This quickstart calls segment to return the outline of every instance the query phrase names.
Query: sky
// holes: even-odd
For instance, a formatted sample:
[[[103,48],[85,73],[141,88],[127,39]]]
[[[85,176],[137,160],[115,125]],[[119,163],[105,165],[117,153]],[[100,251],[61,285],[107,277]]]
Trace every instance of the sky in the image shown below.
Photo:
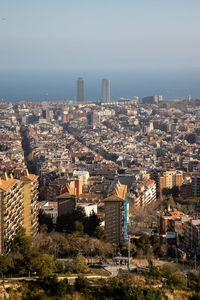
[[[200,69],[200,63],[200,0],[194,0],[65,0],[0,0],[0,70],[100,70],[104,69],[111,70],[119,70],[146,69],[151,70],[168,69]]]

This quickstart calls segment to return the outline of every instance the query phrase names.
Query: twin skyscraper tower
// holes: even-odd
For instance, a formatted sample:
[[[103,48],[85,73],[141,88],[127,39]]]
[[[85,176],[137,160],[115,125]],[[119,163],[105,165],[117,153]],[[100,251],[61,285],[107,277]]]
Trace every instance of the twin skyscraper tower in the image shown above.
[[[103,78],[102,81],[102,102],[110,102],[110,80],[106,78]],[[84,102],[84,82],[83,78],[79,77],[77,80],[77,102],[82,103],[80,102]]]

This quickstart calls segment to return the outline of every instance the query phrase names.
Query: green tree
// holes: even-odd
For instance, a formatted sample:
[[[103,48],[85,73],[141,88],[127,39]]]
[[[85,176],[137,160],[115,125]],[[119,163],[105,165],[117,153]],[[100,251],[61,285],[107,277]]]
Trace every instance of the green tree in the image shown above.
[[[104,229],[100,226],[97,226],[95,231],[94,234],[94,235],[96,238],[101,240],[104,241],[106,240],[106,233]]]
[[[55,263],[56,272],[59,273],[65,273],[66,269],[64,262],[62,261],[57,260]]]
[[[84,226],[82,222],[76,221],[75,222],[75,226],[74,224],[75,230],[75,231],[81,233],[79,234],[83,234],[84,228]]]
[[[160,239],[159,237],[155,235],[151,235],[150,237],[150,241],[153,248],[154,254],[157,254],[159,250],[160,246]]]
[[[85,273],[89,271],[89,269],[87,265],[87,262],[83,255],[79,254],[71,261],[70,266],[70,268],[73,273]]]
[[[11,242],[11,252],[18,252],[23,255],[25,255],[30,252],[31,246],[31,238],[26,235],[25,230],[23,227],[19,228],[19,229]]]
[[[34,270],[38,273],[36,274],[42,278],[46,277],[54,272],[55,268],[55,265],[53,260],[52,257],[47,254],[41,254],[37,253],[39,254],[35,256],[32,261],[32,270]]]

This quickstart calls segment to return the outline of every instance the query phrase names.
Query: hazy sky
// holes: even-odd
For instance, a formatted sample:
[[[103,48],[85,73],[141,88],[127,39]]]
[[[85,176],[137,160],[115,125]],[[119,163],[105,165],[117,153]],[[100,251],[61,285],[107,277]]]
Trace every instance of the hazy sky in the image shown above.
[[[105,69],[128,69],[193,68],[200,68],[200,0],[194,0],[65,0],[0,0],[0,69],[7,69]]]

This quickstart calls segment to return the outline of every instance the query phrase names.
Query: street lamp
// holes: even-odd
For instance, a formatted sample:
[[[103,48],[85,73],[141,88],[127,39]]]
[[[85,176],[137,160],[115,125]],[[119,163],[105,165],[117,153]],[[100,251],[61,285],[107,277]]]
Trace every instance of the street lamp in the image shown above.
[[[187,274],[185,274],[183,273],[184,278],[185,276],[186,282],[186,289],[188,285],[188,278]]]
[[[128,271],[130,271],[130,238],[128,235]]]

